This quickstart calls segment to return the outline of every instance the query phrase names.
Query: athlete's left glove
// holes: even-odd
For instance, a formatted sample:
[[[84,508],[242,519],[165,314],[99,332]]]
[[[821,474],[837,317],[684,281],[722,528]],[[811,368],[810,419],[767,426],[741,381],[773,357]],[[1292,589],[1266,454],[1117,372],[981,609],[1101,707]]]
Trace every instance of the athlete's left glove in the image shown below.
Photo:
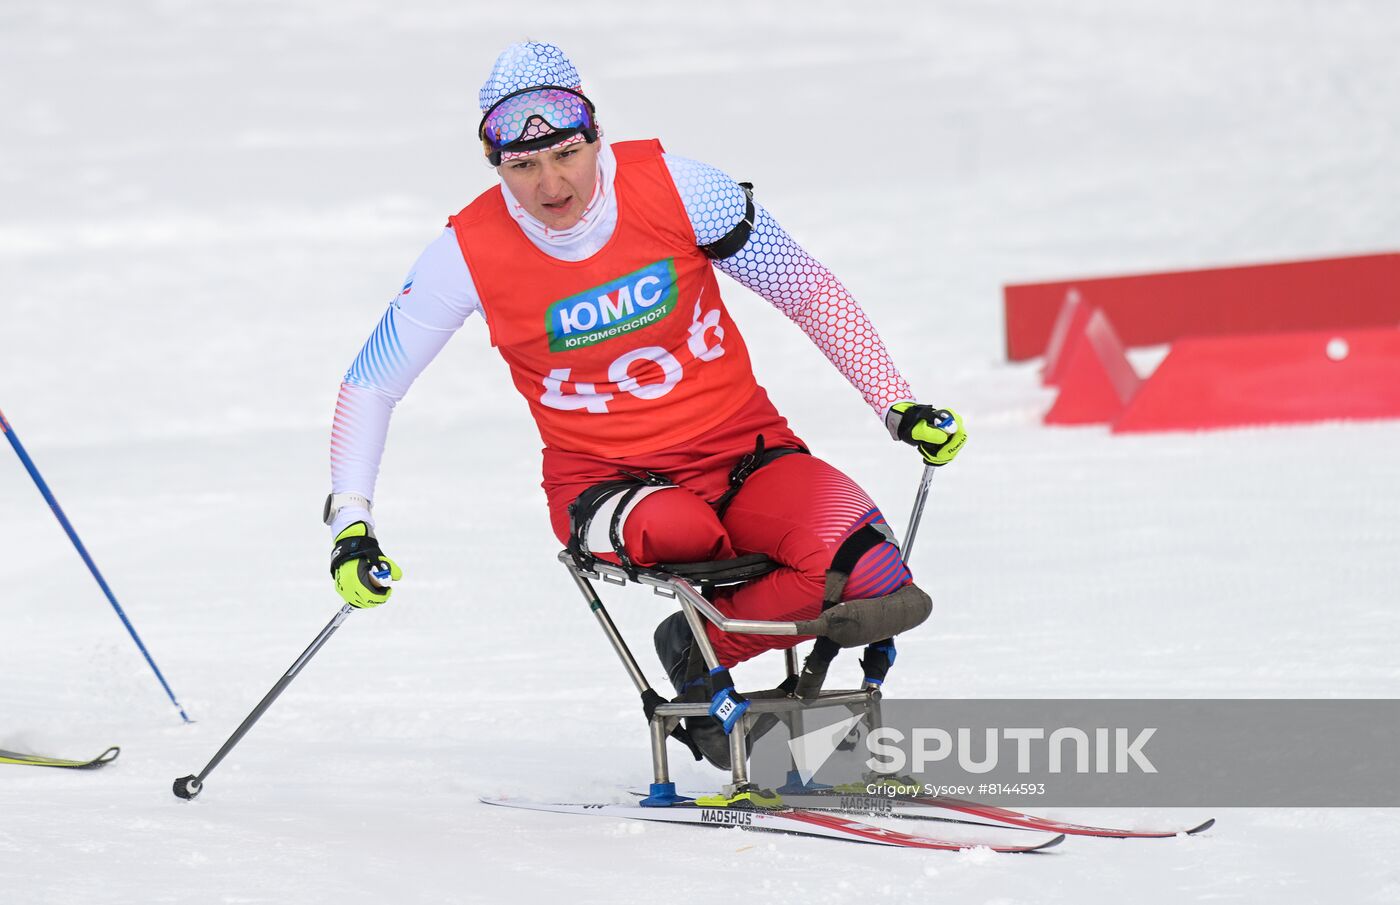
[[[886,424],[893,438],[917,446],[927,464],[937,466],[945,465],[952,461],[965,443],[966,435],[961,416],[951,410],[908,402],[893,404],[886,416]]]
[[[337,535],[332,553],[330,570],[335,582],[336,590],[347,603],[358,608],[372,608],[387,602],[392,592],[389,583],[400,580],[403,573],[399,566],[383,554],[369,526],[363,520],[352,524]]]

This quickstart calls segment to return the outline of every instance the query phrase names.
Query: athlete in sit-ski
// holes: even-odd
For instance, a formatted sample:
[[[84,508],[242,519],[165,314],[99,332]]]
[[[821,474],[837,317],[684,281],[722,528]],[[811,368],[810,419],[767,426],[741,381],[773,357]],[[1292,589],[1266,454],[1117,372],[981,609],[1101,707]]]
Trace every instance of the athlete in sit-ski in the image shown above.
[[[700,562],[762,552],[783,567],[715,599],[727,616],[750,620],[805,621],[820,613],[834,559],[845,564],[849,577],[836,593],[841,601],[887,597],[927,607],[927,597],[913,583],[879,509],[854,481],[807,450],[755,381],[743,338],[720,296],[714,267],[756,292],[795,322],[861,394],[895,438],[913,444],[933,466],[951,462],[966,438],[961,419],[949,410],[917,404],[864,312],[838,280],[790,238],[748,189],[713,167],[667,153],[656,139],[606,144],[572,62],[553,44],[523,43],[505,49],[480,92],[480,138],[502,181],[456,214],[425,251],[342,381],[331,442],[332,491],[324,515],[336,539],[331,570],[341,597],[358,608],[383,604],[403,572],[378,548],[370,505],[392,408],[467,317],[480,312],[543,438],[543,482],[554,532],[578,556],[594,555],[628,565]],[[715,691],[681,612],[657,627],[656,648],[679,695],[706,701]],[[707,627],[723,667],[806,639],[723,633]],[[687,726],[712,763],[728,767],[728,746],[718,722],[708,716]],[[822,674],[836,648],[819,644],[805,670]],[[892,644],[866,653],[892,657]]]

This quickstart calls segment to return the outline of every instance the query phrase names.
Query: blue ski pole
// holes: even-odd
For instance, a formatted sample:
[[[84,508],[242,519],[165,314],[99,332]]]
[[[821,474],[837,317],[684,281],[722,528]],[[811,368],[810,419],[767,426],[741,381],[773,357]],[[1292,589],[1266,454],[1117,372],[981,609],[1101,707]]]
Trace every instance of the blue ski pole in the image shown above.
[[[0,412],[0,433],[4,433],[22,463],[90,571],[172,702],[185,722],[192,722],[179,702],[105,580],[52,493],[2,412]]]

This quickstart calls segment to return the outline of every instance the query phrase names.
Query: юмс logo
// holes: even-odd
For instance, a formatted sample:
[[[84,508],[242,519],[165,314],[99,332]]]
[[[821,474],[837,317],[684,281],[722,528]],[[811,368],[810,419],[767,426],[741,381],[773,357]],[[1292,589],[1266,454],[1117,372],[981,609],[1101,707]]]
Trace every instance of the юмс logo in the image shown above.
[[[551,351],[557,352],[586,347],[636,330],[661,320],[675,309],[678,295],[677,276],[673,259],[666,259],[594,288],[554,303],[546,312],[546,327]]]

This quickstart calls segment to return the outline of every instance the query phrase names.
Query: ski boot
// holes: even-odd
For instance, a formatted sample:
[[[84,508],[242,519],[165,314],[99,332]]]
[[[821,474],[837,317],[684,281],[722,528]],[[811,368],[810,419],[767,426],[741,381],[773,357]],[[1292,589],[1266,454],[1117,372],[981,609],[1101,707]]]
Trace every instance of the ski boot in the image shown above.
[[[683,611],[679,611],[670,615],[659,624],[654,634],[654,641],[657,653],[677,694],[674,702],[685,703],[709,702],[713,694],[709,681],[708,670]],[[718,719],[711,716],[686,717],[684,723],[686,730],[707,761],[720,770],[729,771],[731,767],[729,739]]]

